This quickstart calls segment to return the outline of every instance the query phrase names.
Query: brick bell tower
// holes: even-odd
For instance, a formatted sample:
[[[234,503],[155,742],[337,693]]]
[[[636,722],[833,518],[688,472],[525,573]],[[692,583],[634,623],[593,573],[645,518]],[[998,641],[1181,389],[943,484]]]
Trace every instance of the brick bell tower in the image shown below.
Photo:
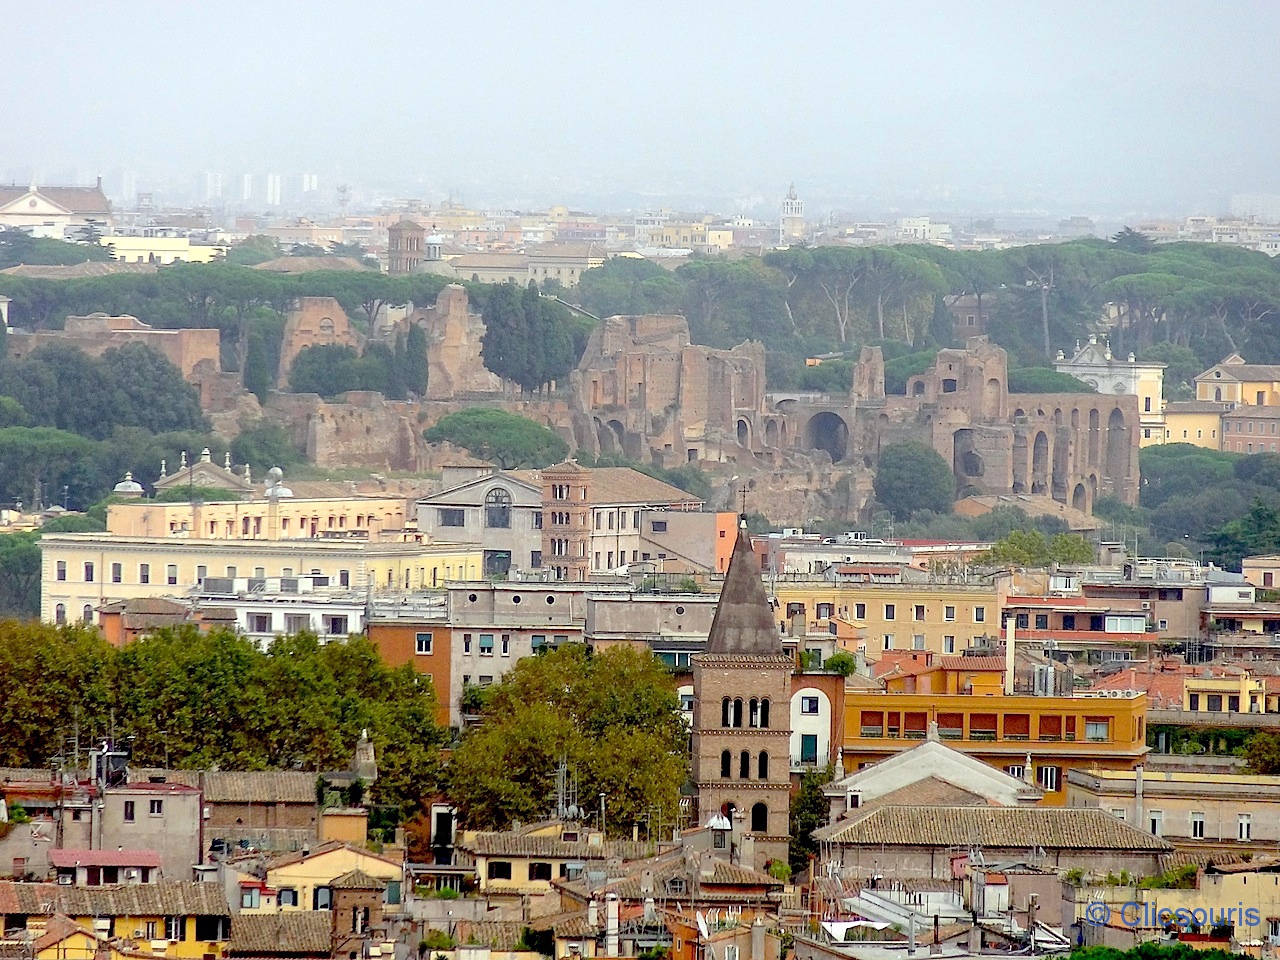
[[[789,840],[790,766],[790,678],[796,664],[785,655],[743,519],[739,530],[704,653],[693,657],[694,711],[692,742],[693,779],[697,789],[699,826],[707,826],[714,817],[727,816],[731,826],[732,858],[745,866],[764,871],[770,861],[787,861]]]

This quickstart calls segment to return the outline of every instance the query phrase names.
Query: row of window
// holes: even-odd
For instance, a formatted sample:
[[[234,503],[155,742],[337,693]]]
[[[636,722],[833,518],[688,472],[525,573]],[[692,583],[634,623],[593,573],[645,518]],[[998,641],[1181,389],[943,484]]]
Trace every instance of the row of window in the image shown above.
[[[731,728],[742,728],[744,724],[744,702],[742,698],[732,699],[726,696],[722,701],[722,727]],[[769,725],[770,701],[766,699],[751,698],[746,705],[748,723],[751,728],[758,728],[767,729]]]
[[[1277,423],[1274,419],[1269,421],[1258,422],[1258,428],[1257,433],[1262,434],[1268,432],[1273,435],[1277,434]],[[1250,420],[1236,422],[1235,433],[1254,433],[1254,425],[1256,421]],[[1232,433],[1232,421],[1223,420],[1223,433]],[[1269,431],[1266,429],[1268,422],[1271,425]]]
[[[750,752],[743,750],[739,757],[738,775],[739,779],[751,779],[752,759]],[[721,753],[720,776],[724,779],[730,779],[733,775],[733,760],[731,752],[726,749]],[[762,751],[758,754],[756,767],[757,771],[757,779],[766,780],[769,776],[769,756],[766,751]]]
[[[1255,452],[1253,443],[1242,444],[1238,440],[1235,445],[1236,452],[1246,452],[1251,453]],[[1256,452],[1266,452],[1267,448],[1266,444],[1259,441]],[[1270,452],[1277,452],[1277,444],[1273,441],[1270,445]],[[1229,451],[1229,443],[1223,448]]]
[[[1018,741],[1077,742],[1078,718],[1074,716],[1041,715],[1033,733],[1030,714],[1004,714],[1002,727],[999,714],[991,713],[974,713],[968,715],[968,739],[975,741],[1013,740]],[[902,713],[896,711],[862,710],[859,722],[860,736],[870,739],[925,739],[929,716],[924,711],[909,711]],[[1111,718],[1094,716],[1083,718],[1084,742],[1103,743],[1111,742]],[[959,713],[937,713],[938,734],[941,739],[965,739],[965,716]]]
[[[1193,839],[1206,839],[1206,813],[1199,811],[1194,811],[1189,814],[1189,836]],[[1236,840],[1249,842],[1252,838],[1252,814],[1237,814],[1236,823]],[[1147,815],[1147,826],[1152,834],[1159,837],[1164,835],[1164,813],[1160,810],[1148,810]],[[1121,808],[1113,808],[1110,812],[1119,819],[1125,820],[1125,810]]]
[[[350,634],[348,617],[344,615],[332,615],[326,614],[321,616],[323,636],[340,637]],[[270,634],[274,632],[272,615],[268,613],[249,613],[246,618],[248,632],[256,634]],[[295,634],[313,629],[310,614],[285,614],[283,632],[287,634]]]
[[[114,561],[110,566],[109,575],[110,583],[124,583],[124,563]],[[177,564],[166,564],[164,572],[164,584],[173,585],[179,584],[179,568]],[[149,585],[152,581],[152,563],[139,563],[137,583]],[[55,563],[55,579],[60,582],[68,582],[68,561],[58,559]],[[96,564],[92,561],[85,561],[83,565],[83,582],[90,583],[96,582]],[[350,587],[350,570],[338,570],[338,586]],[[208,577],[207,565],[197,565],[195,569],[195,582],[200,583]],[[231,580],[238,576],[237,566],[226,566],[224,575]],[[263,579],[267,576],[265,567],[255,567],[252,576],[258,579]],[[296,575],[292,567],[282,567],[280,576],[287,579]],[[312,569],[309,575],[320,576],[320,569]],[[393,576],[389,570],[388,577]]]
[[[956,650],[956,635],[944,635],[942,652],[946,654],[954,654]],[[915,650],[926,650],[926,636],[922,634],[913,634],[910,649]],[[896,634],[884,634],[882,638],[883,650],[901,649],[896,644]]]
[[[594,565],[597,570],[604,569],[612,569],[615,565],[614,559],[615,555],[614,551],[607,551],[603,554],[599,551],[594,551]],[[648,561],[654,558],[651,553],[632,550],[630,556],[630,562]],[[626,551],[617,551],[617,566],[627,563]],[[657,552],[657,559],[666,559],[666,552]],[[602,556],[606,562],[602,567]]]
[[[594,529],[599,530],[605,529],[610,530],[615,529],[615,521],[619,530],[628,530],[628,520],[630,515],[631,528],[639,531],[641,524],[641,510],[631,510],[619,509],[615,510],[594,511]],[[665,531],[666,521],[655,521],[662,524],[662,530]]]
[[[818,619],[829,619],[836,615],[836,605],[826,602],[816,604],[816,615]],[[911,604],[911,620],[918,622],[928,621],[928,604]],[[853,604],[853,620],[867,620],[867,604],[863,602]],[[957,605],[944,605],[942,618],[944,622],[957,622]],[[805,605],[801,603],[787,603],[786,614],[788,618],[805,614]],[[887,621],[896,621],[897,603],[884,603],[883,608],[883,619]],[[973,606],[972,611],[972,623],[986,623],[986,606]],[[843,607],[840,612],[842,616],[848,616],[849,608]]]
[[[135,822],[136,818],[136,802],[132,800],[127,800],[123,802],[123,821],[127,823]],[[163,799],[149,799],[149,816],[159,817],[163,816]]]

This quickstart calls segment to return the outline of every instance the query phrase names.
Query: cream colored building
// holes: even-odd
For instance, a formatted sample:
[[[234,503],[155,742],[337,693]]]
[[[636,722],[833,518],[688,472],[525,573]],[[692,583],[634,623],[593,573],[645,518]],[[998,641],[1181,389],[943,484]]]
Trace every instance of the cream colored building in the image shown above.
[[[1131,352],[1124,361],[1112,356],[1109,344],[1095,336],[1091,336],[1086,344],[1078,347],[1074,355],[1069,358],[1060,350],[1053,368],[1058,372],[1067,374],[1088,384],[1100,393],[1110,395],[1135,395],[1138,399],[1140,436],[1140,447],[1164,443],[1166,430],[1163,393],[1163,378],[1166,364],[1154,362],[1139,362]]]
[[[208,263],[224,258],[228,249],[226,245],[216,244],[193,244],[188,237],[153,237],[112,235],[100,238],[99,243],[110,250],[114,258],[119,262],[138,263],[170,264],[175,262]]]
[[[1072,769],[1067,772],[1067,807],[1099,807],[1116,817],[1185,848],[1247,852],[1257,849],[1273,849],[1280,838],[1280,776],[1229,774],[1146,772],[1140,767],[1134,770]]]
[[[1222,415],[1232,409],[1230,404],[1211,401],[1195,400],[1170,402],[1165,405],[1165,443],[1186,443],[1214,450],[1219,449],[1222,424]]]
[[[297,498],[269,495],[260,499],[189,503],[140,500],[108,506],[107,533],[113,536],[144,537],[189,537],[217,540],[302,540],[314,538],[337,537],[376,539],[385,533],[404,530],[411,502],[401,497]]]
[[[852,570],[833,582],[822,578],[777,580],[769,589],[776,600],[775,617],[781,629],[791,629],[800,617],[808,634],[834,634],[846,651],[864,650],[868,660],[878,660],[885,651],[915,650],[958,655],[982,636],[999,636],[1003,581],[986,584],[960,584],[906,581],[896,569],[893,573],[868,572],[865,576]]]
[[[290,855],[267,864],[267,887],[275,893],[276,903],[273,909],[264,905],[241,907],[240,913],[287,912],[328,909],[332,901],[332,891],[329,885],[338,877],[357,869],[389,885],[388,902],[400,902],[399,886],[403,879],[403,869],[400,861],[345,843],[336,842],[324,844],[309,853]]]
[[[1239,354],[1232,354],[1195,378],[1197,399],[1210,401],[1259,406],[1280,406],[1280,365],[1247,363]]]
[[[358,538],[236,539],[193,538],[186,533],[164,536],[125,536],[108,533],[51,534],[42,538],[41,619],[54,622],[95,621],[98,608],[115,601],[146,597],[164,597],[187,592],[208,577],[295,577],[301,575],[327,576],[333,585],[374,592],[442,587],[447,580],[477,579],[481,576],[482,550],[470,545],[420,542],[415,535],[375,540]]]

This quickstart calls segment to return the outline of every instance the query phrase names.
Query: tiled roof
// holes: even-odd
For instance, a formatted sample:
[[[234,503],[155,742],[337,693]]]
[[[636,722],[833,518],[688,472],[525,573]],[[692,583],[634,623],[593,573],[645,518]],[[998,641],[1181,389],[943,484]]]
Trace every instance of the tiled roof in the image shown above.
[[[625,860],[633,860],[651,856],[661,850],[648,842],[612,841],[597,845],[582,841],[565,841],[556,836],[523,835],[513,832],[483,832],[465,840],[459,839],[455,841],[458,848],[479,856],[542,857],[572,858],[586,860],[599,860],[617,856]]]
[[[1193,401],[1170,401],[1165,405],[1165,414],[1220,413],[1228,411],[1228,404],[1224,402],[1191,400]]]
[[[50,768],[8,767],[0,767],[0,783],[10,782],[15,783],[51,783],[53,779]]]
[[[613,892],[623,901],[634,901],[657,895],[671,901],[687,900],[754,901],[781,888],[782,883],[769,875],[716,857],[713,861],[710,876],[702,876],[700,865],[687,863],[679,850],[662,857],[634,864],[626,876],[611,881],[594,893]],[[562,883],[565,888],[586,893],[585,880]],[[652,888],[643,889],[643,876],[652,872]],[[682,891],[669,881],[684,880]]]
[[[626,503],[652,503],[656,504],[675,503],[703,503],[701,499],[681,489],[628,467],[600,467],[590,469],[591,498],[593,503],[599,504]]]
[[[316,801],[316,776],[310,773],[295,771],[253,771],[249,772],[211,771],[205,775],[205,798],[207,802],[238,803],[297,803],[314,805]]]
[[[312,859],[343,849],[350,850],[362,856],[372,858],[398,867],[402,865],[399,861],[354,845],[338,841],[331,841],[320,845],[308,852],[300,852],[287,855],[268,862],[265,866],[268,871]]]
[[[232,921],[228,951],[231,956],[275,956],[280,954],[330,956],[331,914],[327,911],[300,911],[271,914],[238,914]]]
[[[374,877],[360,869],[356,868],[347,872],[332,880],[329,885],[334,889],[372,890],[382,890],[386,888],[386,882]]]
[[[153,850],[120,850],[64,848],[49,850],[49,861],[56,868],[70,868],[80,865],[87,866],[130,867],[134,866],[157,868],[161,866],[160,856]]]
[[[814,831],[815,838],[830,842],[862,846],[880,845],[1001,848],[1038,846],[1051,849],[1110,850],[1164,852],[1174,849],[1171,844],[1095,808],[1058,808],[893,806],[876,808],[860,816]]]
[[[133,782],[147,782],[153,777],[163,777],[165,782],[180,784],[190,787],[200,787],[201,781],[201,772],[197,770],[186,770],[159,768],[143,768],[129,767],[128,772],[129,780]]]
[[[35,192],[67,210],[77,214],[92,214],[100,216],[108,216],[111,212],[110,204],[99,186],[37,186]],[[29,186],[10,185],[0,185],[0,206],[10,203],[30,193]]]
[[[930,776],[902,787],[863,805],[862,809],[873,809],[881,807],[914,804],[925,806],[961,806],[968,807],[989,805],[988,800],[980,795],[964,789],[939,778]]]
[[[949,670],[1003,671],[1005,667],[1004,657],[994,656],[943,656],[936,661],[942,668]]]
[[[1216,370],[1221,370],[1225,377],[1229,377],[1242,381],[1273,381],[1280,380],[1280,365],[1239,363],[1232,363],[1222,362],[1194,378],[1198,381],[1206,379]]]
[[[458,943],[463,944],[487,946],[494,950],[511,951],[521,939],[526,924],[521,921],[507,921],[489,920],[483,921],[461,920],[456,923],[455,936]]]
[[[59,913],[72,917],[99,916],[121,916],[132,917],[169,915],[226,916],[231,912],[224,891],[220,884],[185,881],[163,881],[158,883],[92,887],[78,887],[44,883],[24,883],[0,880],[0,915],[17,914],[44,916]]]
[[[59,914],[49,918],[46,924],[44,932],[31,943],[33,952],[37,954],[69,937],[74,934],[83,934],[94,939],[100,939],[93,931],[77,923],[64,915]],[[7,956],[0,952],[0,957]]]
[[[370,272],[369,267],[354,258],[335,256],[303,256],[299,257],[285,256],[254,265],[252,269],[283,273],[295,274],[319,271],[359,271]]]
[[[623,504],[632,505],[650,504],[655,505],[677,504],[702,505],[701,499],[676,487],[628,467],[606,467],[584,468],[574,463],[561,463],[544,471],[530,470],[507,471],[512,475],[540,489],[542,485],[542,473],[551,471],[562,472],[585,472],[589,474],[591,505]]]
[[[115,261],[88,261],[80,264],[68,265],[28,265],[22,264],[0,271],[0,273],[25,277],[33,279],[66,280],[99,277],[117,274],[155,274],[159,269],[157,265],[145,263],[126,263]]]
[[[156,597],[157,598],[134,598],[115,601],[105,604],[99,608],[102,613],[123,613],[127,612],[142,613],[182,613],[187,609],[182,605],[174,601]]]

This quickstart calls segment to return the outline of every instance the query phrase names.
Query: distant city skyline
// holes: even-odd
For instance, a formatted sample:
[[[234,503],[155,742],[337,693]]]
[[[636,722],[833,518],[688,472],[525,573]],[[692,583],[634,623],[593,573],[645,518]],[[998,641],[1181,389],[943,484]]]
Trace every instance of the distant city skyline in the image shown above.
[[[243,172],[262,178],[263,198],[286,200],[287,184],[267,190],[267,176],[313,177],[315,201],[334,205],[339,182],[368,197],[462,198],[474,206],[508,208],[564,203],[596,210],[673,206],[733,213],[775,207],[794,180],[815,216],[837,211],[1132,216],[1225,211],[1233,194],[1280,195],[1280,64],[1269,49],[1280,32],[1280,5],[1269,3],[1044,2],[731,4],[648,3],[641,8],[566,2],[539,7],[496,0],[447,9],[403,0],[355,8],[334,2],[262,4],[229,0],[214,7],[135,2],[129,13],[78,0],[33,8],[0,0],[12,33],[6,83],[0,91],[0,119],[11,132],[0,179],[55,182],[129,179],[174,199],[194,194],[201,170],[221,178],[224,199]]]

